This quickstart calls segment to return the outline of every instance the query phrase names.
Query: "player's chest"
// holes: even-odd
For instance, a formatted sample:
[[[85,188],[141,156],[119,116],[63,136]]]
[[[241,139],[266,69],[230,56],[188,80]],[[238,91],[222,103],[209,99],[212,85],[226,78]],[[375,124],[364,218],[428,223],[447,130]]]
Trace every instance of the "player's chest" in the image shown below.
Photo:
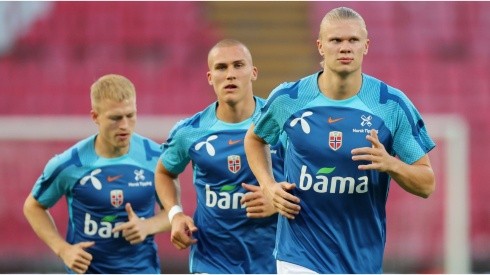
[[[76,202],[84,206],[97,209],[124,208],[124,203],[129,202],[136,207],[147,204],[153,197],[155,192],[154,181],[154,176],[153,172],[136,166],[128,165],[95,168],[85,173],[82,177],[78,179],[72,190],[72,196]]]
[[[202,170],[231,170],[232,173],[237,172],[246,162],[246,158],[244,150],[244,138],[247,130],[239,130],[241,131],[221,132],[211,133],[211,134],[204,136],[196,141],[189,150],[190,157],[196,167],[197,166]]]
[[[302,110],[294,114],[286,122],[284,129],[288,135],[290,145],[302,156],[315,155],[330,157],[346,156],[347,158],[351,157],[351,150],[355,148],[366,147],[370,147],[373,145],[365,138],[373,130],[377,132],[381,142],[386,146],[390,146],[391,136],[382,119],[368,112],[347,108],[316,108]]]

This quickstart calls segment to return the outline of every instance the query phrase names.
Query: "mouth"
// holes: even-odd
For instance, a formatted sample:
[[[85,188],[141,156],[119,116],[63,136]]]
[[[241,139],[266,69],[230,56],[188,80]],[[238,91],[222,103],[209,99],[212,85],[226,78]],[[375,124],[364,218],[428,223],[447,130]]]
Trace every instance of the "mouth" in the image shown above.
[[[228,84],[230,85],[227,85],[223,88],[228,91],[230,90],[234,90],[238,88],[238,86],[233,84]]]
[[[338,61],[343,64],[347,64],[351,63],[354,59],[352,58],[339,58]]]
[[[119,133],[121,134],[116,134],[116,136],[118,139],[125,140],[129,138],[130,136],[130,134],[128,133]]]

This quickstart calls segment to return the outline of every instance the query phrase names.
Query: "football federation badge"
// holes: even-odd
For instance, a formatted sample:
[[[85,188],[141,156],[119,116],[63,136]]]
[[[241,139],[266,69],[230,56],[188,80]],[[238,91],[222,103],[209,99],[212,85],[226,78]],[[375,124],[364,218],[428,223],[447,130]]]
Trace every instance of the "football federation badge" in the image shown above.
[[[115,190],[113,190],[110,192],[111,204],[112,205],[117,208],[118,207],[120,207],[123,203],[124,198],[123,195],[123,191],[119,189]]]
[[[241,159],[239,155],[231,155],[227,157],[228,163],[228,168],[232,173],[236,173],[240,170],[241,166]]]
[[[331,131],[329,134],[329,147],[333,150],[335,151],[339,149],[342,145],[342,132],[338,131]]]

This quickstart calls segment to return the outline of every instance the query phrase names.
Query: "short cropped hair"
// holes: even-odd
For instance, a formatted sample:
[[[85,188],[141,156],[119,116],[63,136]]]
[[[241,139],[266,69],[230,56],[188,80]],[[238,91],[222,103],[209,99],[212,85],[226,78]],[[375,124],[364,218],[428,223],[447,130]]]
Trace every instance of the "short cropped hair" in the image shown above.
[[[208,53],[208,66],[211,66],[210,62],[211,54],[215,49],[223,47],[240,46],[244,49],[248,59],[253,64],[252,56],[249,49],[248,48],[245,44],[235,39],[226,38],[226,39],[221,40],[216,44],[212,47]]]
[[[103,100],[108,99],[120,102],[124,100],[131,99],[136,100],[136,92],[134,84],[130,80],[123,76],[115,74],[108,74],[101,77],[91,85],[91,101],[92,109],[97,110],[98,104]]]
[[[354,10],[350,8],[344,7],[339,7],[329,11],[324,17],[322,20],[320,25],[319,38],[321,38],[321,35],[323,27],[329,22],[333,21],[346,20],[351,19],[358,20],[362,23],[361,24],[365,30],[367,36],[367,29],[366,24],[364,20],[360,14]]]

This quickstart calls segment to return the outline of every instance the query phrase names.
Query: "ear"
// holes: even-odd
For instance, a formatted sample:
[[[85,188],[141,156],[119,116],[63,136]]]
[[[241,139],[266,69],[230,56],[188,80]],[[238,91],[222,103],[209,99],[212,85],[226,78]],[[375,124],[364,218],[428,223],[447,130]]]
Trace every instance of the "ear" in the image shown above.
[[[212,80],[211,72],[209,70],[207,73],[208,84],[212,86],[213,85]]]
[[[322,44],[320,40],[317,40],[317,48],[320,55],[321,56],[323,57],[324,56],[324,52],[322,46]]]
[[[258,76],[258,71],[257,67],[253,66],[252,71],[252,81],[253,81],[257,80]]]
[[[370,41],[371,40],[367,39],[366,42],[365,46],[364,55],[367,55]]]
[[[92,120],[94,121],[94,123],[98,125],[99,124],[98,119],[98,115],[99,115],[96,111],[92,109],[90,112]]]

